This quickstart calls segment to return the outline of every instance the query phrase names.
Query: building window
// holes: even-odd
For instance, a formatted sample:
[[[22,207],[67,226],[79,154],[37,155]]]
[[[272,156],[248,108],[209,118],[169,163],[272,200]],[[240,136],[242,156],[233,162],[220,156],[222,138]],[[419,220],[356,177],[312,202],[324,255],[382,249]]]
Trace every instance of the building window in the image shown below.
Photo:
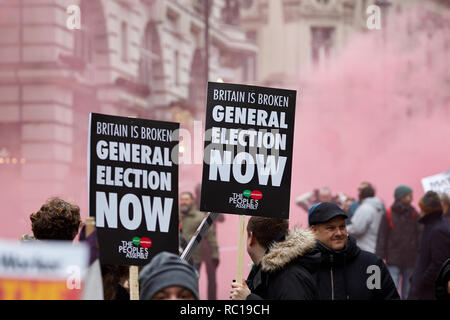
[[[180,71],[179,56],[179,52],[176,50],[174,53],[174,83],[177,88],[180,84]]]
[[[94,35],[93,23],[94,19],[92,11],[88,6],[86,1],[82,1],[80,6],[80,10],[83,14],[81,16],[81,28],[73,30],[74,34],[74,56],[78,58],[86,64],[89,64],[93,62],[93,51],[94,45],[93,41]]]
[[[246,32],[246,39],[253,43],[256,43],[257,41],[257,34],[256,30],[250,30]]]
[[[334,28],[332,27],[311,27],[311,46],[312,60],[314,64],[321,64],[330,57],[331,51],[333,46],[333,42]]]
[[[122,22],[121,27],[121,57],[123,62],[127,62],[128,60],[128,33],[127,24],[126,22]]]
[[[245,82],[250,82],[254,81],[256,77],[255,70],[256,70],[255,65],[255,57],[251,56],[245,58],[243,65],[242,72],[242,80]]]
[[[224,8],[222,10],[222,17],[223,21],[227,24],[234,25],[239,25],[240,21],[240,14],[239,16],[240,8],[240,2],[237,0],[226,0]]]

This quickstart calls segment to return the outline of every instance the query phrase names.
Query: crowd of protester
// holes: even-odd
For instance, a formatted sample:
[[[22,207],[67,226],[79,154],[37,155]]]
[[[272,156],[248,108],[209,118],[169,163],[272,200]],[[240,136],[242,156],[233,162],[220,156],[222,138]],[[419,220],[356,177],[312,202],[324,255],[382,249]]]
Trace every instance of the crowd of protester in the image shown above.
[[[241,283],[234,282],[230,284],[230,300],[265,299],[285,300],[289,299],[308,300],[385,300],[408,299],[420,300],[450,299],[450,200],[448,195],[428,191],[419,198],[417,211],[414,206],[413,190],[409,186],[399,185],[393,192],[394,202],[386,206],[376,195],[376,188],[370,182],[362,182],[357,189],[358,195],[357,200],[342,194],[332,196],[330,188],[324,187],[298,197],[296,203],[307,212],[309,227],[304,229],[297,227],[289,230],[288,220],[253,216],[247,222],[247,252],[253,262],[253,266],[246,280]],[[184,261],[176,254],[165,252],[159,253],[145,267],[141,268],[139,277],[140,299],[199,299],[198,281],[200,265],[204,261],[201,245],[194,253],[192,261]],[[79,207],[58,198],[51,198],[30,216],[32,234],[24,234],[20,241],[58,240],[73,241],[79,233],[79,241],[87,241],[91,249],[91,263],[98,257],[95,231],[88,236],[81,220]],[[200,193],[181,192],[180,197],[180,254],[204,218],[196,203]],[[128,267],[101,264],[104,299],[112,300],[129,299]],[[213,274],[209,279],[208,299],[216,299],[215,273],[219,262],[218,246],[215,235],[215,228],[211,228],[203,243],[209,246],[210,269]]]
[[[364,181],[357,188],[357,200],[342,194],[332,196],[331,190],[327,187],[323,187],[312,192],[305,193],[296,199],[298,205],[310,214],[315,204],[328,201],[333,203],[344,211],[346,215],[346,231],[349,239],[355,239],[357,246],[364,251],[372,253],[382,260],[387,267],[390,276],[402,299],[425,300],[448,298],[450,293],[450,197],[444,193],[439,194],[433,191],[426,192],[417,203],[419,210],[414,207],[413,189],[406,185],[398,185],[393,191],[394,202],[386,206],[380,198],[376,196],[376,189],[370,182]]]

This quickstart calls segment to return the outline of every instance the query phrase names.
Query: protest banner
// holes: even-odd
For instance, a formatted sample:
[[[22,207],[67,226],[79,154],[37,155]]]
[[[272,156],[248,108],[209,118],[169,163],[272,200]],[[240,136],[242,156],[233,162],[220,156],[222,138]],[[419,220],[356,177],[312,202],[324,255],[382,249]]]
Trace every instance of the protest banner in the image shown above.
[[[244,252],[245,215],[282,218],[289,219],[291,177],[295,114],[296,91],[272,88],[232,84],[208,82],[205,131],[204,157],[200,211],[220,212],[240,215],[239,220],[238,254],[236,280],[242,283]]]
[[[290,193],[295,114],[296,91],[290,90],[232,84],[209,82],[207,92],[204,157],[201,197],[201,211],[215,212],[285,218],[289,218]]]
[[[112,116],[92,113],[90,117],[90,132],[88,152],[89,166],[89,215],[95,217],[99,246],[100,262],[107,264],[141,266],[147,264],[153,256],[162,251],[178,253],[178,134],[179,124],[175,123]]]
[[[450,170],[448,170],[448,171],[428,177],[426,177],[421,180],[423,188],[425,192],[430,191],[434,191],[438,193],[444,193],[450,196]]]
[[[35,241],[24,243],[2,240],[0,244],[0,300],[76,300],[81,299],[89,258],[89,248],[84,244],[74,245],[70,242],[54,241],[49,242]]]

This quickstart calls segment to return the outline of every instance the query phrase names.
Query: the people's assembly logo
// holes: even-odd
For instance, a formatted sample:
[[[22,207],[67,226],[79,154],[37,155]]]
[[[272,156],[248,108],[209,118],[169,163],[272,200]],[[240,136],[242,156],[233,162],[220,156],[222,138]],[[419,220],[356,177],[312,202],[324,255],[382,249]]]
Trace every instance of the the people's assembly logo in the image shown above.
[[[138,237],[134,237],[131,241],[122,241],[118,248],[118,252],[124,254],[125,258],[134,259],[144,259],[144,260],[148,258],[149,250],[152,244],[152,242],[149,238],[143,237],[142,238]]]
[[[263,197],[263,195],[260,191],[256,190],[252,191],[247,189],[248,190],[245,190],[241,193],[232,193],[232,196],[229,197],[229,203],[235,205],[235,208],[244,209],[257,210],[259,204],[259,200]]]

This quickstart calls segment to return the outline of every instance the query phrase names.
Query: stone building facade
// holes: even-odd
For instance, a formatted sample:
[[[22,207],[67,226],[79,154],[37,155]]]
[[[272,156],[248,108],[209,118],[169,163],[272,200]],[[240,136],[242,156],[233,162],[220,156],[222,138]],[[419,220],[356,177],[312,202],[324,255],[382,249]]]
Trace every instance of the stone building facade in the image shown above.
[[[209,1],[207,8],[204,1],[170,0],[0,0],[0,180],[0,211],[8,213],[10,224],[17,227],[6,227],[1,231],[7,236],[15,236],[16,229],[28,224],[27,215],[51,195],[67,195],[87,209],[86,156],[89,112],[117,115],[179,122],[189,129],[193,120],[203,120],[204,99],[206,90],[205,43],[208,43],[208,80],[238,82],[248,77],[247,65],[256,55],[257,49],[231,21],[232,9],[226,0]],[[209,18],[207,25],[205,18],[207,11]],[[11,217],[10,211],[19,212]],[[76,28],[78,19],[80,29]]]

